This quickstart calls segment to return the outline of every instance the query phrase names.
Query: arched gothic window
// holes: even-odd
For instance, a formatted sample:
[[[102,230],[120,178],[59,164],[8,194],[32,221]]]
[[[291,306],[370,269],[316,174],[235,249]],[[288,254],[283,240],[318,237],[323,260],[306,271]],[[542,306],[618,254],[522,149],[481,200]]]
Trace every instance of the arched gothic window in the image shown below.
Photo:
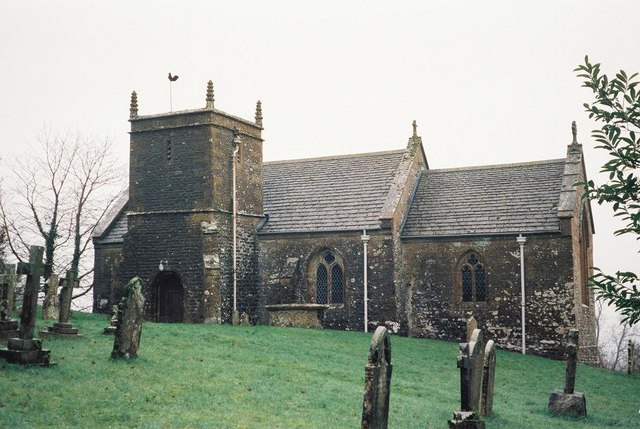
[[[344,302],[344,272],[342,266],[331,251],[326,251],[316,263],[315,274],[315,301],[319,304],[340,304]]]
[[[460,279],[461,294],[463,302],[483,302],[487,300],[487,291],[486,272],[483,265],[479,261],[476,254],[472,252],[465,256],[460,267],[459,275]]]

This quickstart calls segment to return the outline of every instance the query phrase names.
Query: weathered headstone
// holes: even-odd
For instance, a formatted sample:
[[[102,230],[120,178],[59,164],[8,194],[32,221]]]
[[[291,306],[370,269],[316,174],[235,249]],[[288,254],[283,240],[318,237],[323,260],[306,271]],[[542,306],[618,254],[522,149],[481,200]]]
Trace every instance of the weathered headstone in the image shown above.
[[[82,337],[69,321],[71,301],[73,291],[78,285],[77,272],[70,270],[66,273],[66,277],[61,280],[62,288],[60,294],[58,322],[54,323],[53,326],[46,329],[40,332],[41,336],[53,335],[73,338]],[[51,274],[50,279],[56,277],[57,279],[57,275]]]
[[[118,320],[115,333],[114,345],[111,355],[112,358],[136,358],[138,355],[139,346],[144,313],[144,297],[141,292],[142,284],[142,279],[135,277],[125,285],[122,301],[118,304]]]
[[[58,292],[59,280],[59,276],[56,274],[51,274],[45,283],[45,296],[43,301],[42,310],[42,316],[43,320],[54,320],[58,319],[59,315]]]
[[[632,374],[635,370],[635,345],[632,340],[628,340],[628,365],[627,372],[628,374]]]
[[[458,428],[473,429],[485,429],[485,424],[480,418],[484,369],[484,356],[485,346],[481,330],[475,329],[472,334],[469,342],[460,344],[460,352],[457,359],[457,365],[460,371],[461,410],[453,413],[453,418],[447,422],[450,429]]]
[[[104,328],[103,333],[106,334],[114,334],[116,330],[118,321],[118,307],[119,306],[116,305],[112,306],[112,315],[110,319],[110,325]]]
[[[386,429],[388,421],[390,389],[392,372],[391,351],[390,335],[385,327],[379,326],[373,334],[368,359],[365,369],[365,382],[363,406],[361,425],[362,429]]]
[[[477,328],[478,330],[478,325],[477,321],[474,316],[471,316],[467,321],[467,330],[465,339],[467,342],[471,341],[471,337],[473,333]]]
[[[50,359],[50,350],[46,350],[42,349],[42,343],[40,339],[34,338],[37,302],[40,279],[43,269],[42,258],[44,249],[40,246],[31,246],[30,249],[29,263],[18,263],[17,275],[27,274],[27,278],[24,294],[19,331],[19,336],[16,338],[10,338],[6,349],[0,349],[0,357],[4,358],[11,363],[17,363],[25,365],[35,365],[48,366],[51,364]]]
[[[0,340],[5,340],[9,338],[18,336],[18,321],[13,319],[12,316],[14,301],[14,296],[15,272],[16,268],[14,264],[5,264],[3,273],[0,276]]]
[[[564,391],[560,390],[555,390],[551,393],[548,405],[549,412],[555,415],[571,416],[576,417],[586,417],[586,400],[584,394],[580,392],[575,392],[575,381],[577,361],[577,355],[579,340],[578,336],[580,331],[573,329],[567,333],[567,344],[566,348],[567,354],[567,362]]]
[[[481,415],[485,416],[489,416],[492,414],[494,390],[495,371],[496,361],[495,344],[493,340],[489,340],[486,345],[484,355],[484,370],[482,386]]]

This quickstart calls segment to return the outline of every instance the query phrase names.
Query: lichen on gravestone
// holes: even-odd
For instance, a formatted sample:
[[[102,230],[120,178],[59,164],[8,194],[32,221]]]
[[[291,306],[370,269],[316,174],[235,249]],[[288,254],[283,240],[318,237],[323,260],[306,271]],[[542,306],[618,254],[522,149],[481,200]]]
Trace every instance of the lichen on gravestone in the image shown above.
[[[364,429],[386,429],[388,421],[390,389],[392,371],[390,335],[385,327],[380,326],[376,330],[372,338],[368,359],[365,369],[365,383],[361,427]]]
[[[113,358],[136,358],[138,355],[144,312],[144,297],[142,293],[142,280],[138,277],[134,277],[125,286],[122,300],[118,305],[117,313],[118,317],[115,334],[114,344],[111,356]]]

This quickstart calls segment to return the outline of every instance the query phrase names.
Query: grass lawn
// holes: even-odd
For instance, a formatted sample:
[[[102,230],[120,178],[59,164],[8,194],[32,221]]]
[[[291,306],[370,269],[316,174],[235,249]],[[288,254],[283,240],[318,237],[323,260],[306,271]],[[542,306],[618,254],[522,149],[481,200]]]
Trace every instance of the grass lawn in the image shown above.
[[[363,333],[254,326],[144,324],[139,359],[126,361],[109,359],[114,337],[101,334],[108,322],[105,316],[73,313],[72,323],[85,335],[79,339],[46,338],[44,345],[52,351],[52,360],[59,365],[50,368],[22,367],[0,361],[0,428],[116,428],[355,428],[360,426],[364,380],[364,368],[371,336]],[[640,377],[579,365],[576,388],[587,396],[588,419],[584,420],[551,417],[546,410],[549,393],[564,384],[564,363],[497,350],[494,415],[486,419],[488,428],[640,428]],[[389,428],[447,428],[446,422],[459,404],[459,375],[456,366],[457,344],[439,341],[392,337],[392,361],[394,366],[391,389]],[[39,327],[51,325],[40,321]]]

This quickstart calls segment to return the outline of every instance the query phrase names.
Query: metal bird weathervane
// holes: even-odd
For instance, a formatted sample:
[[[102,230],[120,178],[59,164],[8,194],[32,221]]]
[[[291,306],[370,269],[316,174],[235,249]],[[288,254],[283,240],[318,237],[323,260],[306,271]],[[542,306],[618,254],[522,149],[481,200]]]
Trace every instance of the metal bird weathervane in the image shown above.
[[[178,80],[179,76],[177,75],[172,75],[171,71],[170,73],[169,71],[168,75],[170,91],[170,109],[171,113],[173,111],[172,106],[172,83]]]

